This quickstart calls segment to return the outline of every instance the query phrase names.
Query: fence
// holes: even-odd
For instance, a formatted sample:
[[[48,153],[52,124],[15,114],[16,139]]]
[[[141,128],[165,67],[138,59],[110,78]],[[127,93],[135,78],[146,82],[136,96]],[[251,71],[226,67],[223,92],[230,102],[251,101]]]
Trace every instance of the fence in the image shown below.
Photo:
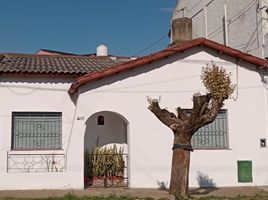
[[[66,155],[64,154],[11,154],[8,150],[7,155],[7,172],[10,173],[30,173],[55,172],[65,172],[66,170]]]

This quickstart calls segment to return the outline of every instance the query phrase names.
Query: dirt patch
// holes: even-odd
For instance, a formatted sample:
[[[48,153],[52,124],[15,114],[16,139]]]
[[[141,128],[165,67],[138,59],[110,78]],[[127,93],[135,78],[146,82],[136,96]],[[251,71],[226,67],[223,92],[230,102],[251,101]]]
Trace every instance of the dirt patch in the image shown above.
[[[264,186],[266,187],[231,187],[213,188],[192,188],[190,191],[191,196],[197,197],[206,196],[227,197],[235,197],[239,195],[242,196],[254,196],[257,194],[266,194],[268,190],[268,187]]]
[[[168,191],[164,190],[157,189],[139,188],[130,188],[132,189],[124,188],[88,188],[84,190],[20,190],[0,191],[0,197],[12,197],[19,198],[17,197],[26,198],[39,198],[56,197],[60,197],[71,192],[73,194],[79,196],[108,196],[113,195],[134,197],[143,198],[147,197],[156,198],[168,198]],[[268,187],[226,187],[224,188],[191,188],[190,191],[191,196],[195,197],[208,196],[219,196],[232,197],[240,195],[251,196],[255,196],[253,195],[267,193]]]

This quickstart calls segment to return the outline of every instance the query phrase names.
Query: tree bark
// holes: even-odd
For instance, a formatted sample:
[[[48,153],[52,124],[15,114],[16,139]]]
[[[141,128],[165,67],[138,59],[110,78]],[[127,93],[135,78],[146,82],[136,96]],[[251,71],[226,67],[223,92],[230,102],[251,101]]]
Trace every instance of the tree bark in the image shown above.
[[[189,174],[190,156],[190,152],[189,150],[181,149],[177,149],[173,150],[172,164],[171,175],[170,183],[170,187],[169,191],[170,195],[179,196],[181,196],[187,198],[188,196],[188,184]]]
[[[190,159],[190,149],[186,146],[191,144],[191,134],[188,132],[186,132],[186,127],[184,126],[185,127],[180,129],[175,133],[174,138],[174,142],[172,160],[171,176],[170,183],[170,187],[169,194],[175,196],[175,197],[179,196],[187,198],[188,196],[188,187]],[[175,145],[179,145],[181,147],[175,147]],[[182,147],[185,146],[185,148]]]
[[[207,124],[212,122],[216,117],[219,111],[223,104],[224,99],[221,95],[218,99],[213,99],[210,94],[204,95],[199,94],[201,93],[197,93],[193,95],[193,108],[190,116],[185,113],[179,106],[177,109],[177,115],[165,109],[160,108],[158,100],[154,99],[150,99],[149,102],[150,104],[148,108],[159,120],[173,131],[174,135],[174,143],[171,174],[170,187],[169,194],[175,196],[188,197],[188,181],[189,177],[190,155],[191,148],[190,144],[191,142],[191,138],[196,131],[203,126]]]

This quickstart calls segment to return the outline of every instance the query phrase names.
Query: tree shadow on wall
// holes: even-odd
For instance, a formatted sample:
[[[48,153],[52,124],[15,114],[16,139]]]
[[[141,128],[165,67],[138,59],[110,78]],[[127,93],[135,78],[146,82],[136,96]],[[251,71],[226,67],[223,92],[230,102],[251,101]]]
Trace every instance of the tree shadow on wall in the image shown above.
[[[214,183],[213,179],[209,177],[209,175],[199,171],[197,173],[197,180],[199,187],[200,188],[192,189],[190,190],[190,194],[193,195],[204,194],[208,194],[213,191],[216,190],[217,190],[216,183]]]
[[[168,191],[169,187],[168,189],[168,182],[161,181],[157,180],[157,183],[159,187],[159,191],[160,190]]]

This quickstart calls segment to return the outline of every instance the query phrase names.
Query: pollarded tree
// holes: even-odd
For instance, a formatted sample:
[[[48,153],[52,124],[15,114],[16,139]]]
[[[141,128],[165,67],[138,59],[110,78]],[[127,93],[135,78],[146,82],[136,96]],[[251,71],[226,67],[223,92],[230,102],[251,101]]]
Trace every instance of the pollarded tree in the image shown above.
[[[191,138],[198,129],[214,121],[223,105],[224,100],[228,99],[235,87],[231,83],[230,74],[226,72],[226,70],[211,63],[202,68],[201,79],[208,92],[205,96],[198,93],[193,94],[193,107],[190,115],[187,115],[182,108],[178,107],[175,114],[165,109],[160,108],[158,100],[154,99],[148,98],[149,105],[148,109],[164,124],[172,130],[174,134],[173,153],[170,186],[169,194],[174,196],[179,195],[183,197],[188,197],[188,183],[190,159],[190,151],[192,151]]]

